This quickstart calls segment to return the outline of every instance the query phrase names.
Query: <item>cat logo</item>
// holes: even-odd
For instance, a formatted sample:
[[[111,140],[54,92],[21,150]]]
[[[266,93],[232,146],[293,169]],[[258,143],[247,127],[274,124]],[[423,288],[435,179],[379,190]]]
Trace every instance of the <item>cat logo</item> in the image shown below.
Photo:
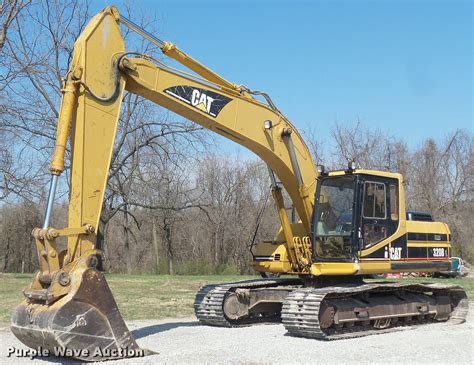
[[[390,259],[395,260],[399,260],[401,259],[402,251],[402,247],[391,247],[390,250]]]
[[[391,260],[400,260],[402,257],[402,247],[392,247],[391,246],[390,251],[386,245],[385,247],[384,258],[388,259],[390,257]]]
[[[212,103],[215,99],[211,97],[202,92],[198,89],[194,89],[192,92],[191,103],[192,105],[201,110],[210,114],[211,107]]]
[[[210,90],[206,90],[201,88],[188,86],[182,85],[184,86],[176,86],[165,89],[164,92],[169,95],[213,117],[217,117],[220,111],[233,99]]]

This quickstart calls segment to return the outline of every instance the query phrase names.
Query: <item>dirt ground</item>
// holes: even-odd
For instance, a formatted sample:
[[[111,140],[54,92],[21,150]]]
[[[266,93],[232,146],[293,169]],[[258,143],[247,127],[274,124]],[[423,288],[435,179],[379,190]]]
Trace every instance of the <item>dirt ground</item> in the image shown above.
[[[374,336],[328,342],[294,337],[285,334],[285,330],[282,324],[271,324],[240,328],[219,328],[202,326],[193,318],[185,318],[154,321],[132,321],[127,324],[141,347],[160,352],[156,355],[110,362],[107,364],[154,364],[158,363],[175,364],[303,364],[307,363],[330,364],[390,363],[405,364],[463,364],[474,363],[474,305],[471,304],[467,322],[461,325],[433,324],[408,330]],[[26,357],[7,356],[9,348],[26,349],[13,335],[8,329],[1,329],[0,334],[0,363],[15,364],[26,364],[32,361]],[[65,363],[64,359],[56,358],[35,358],[35,363]]]

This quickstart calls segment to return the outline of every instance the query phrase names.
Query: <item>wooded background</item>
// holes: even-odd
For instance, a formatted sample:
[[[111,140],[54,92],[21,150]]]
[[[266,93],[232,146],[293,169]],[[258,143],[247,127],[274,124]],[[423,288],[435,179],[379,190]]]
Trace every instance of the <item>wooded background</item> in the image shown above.
[[[220,153],[213,135],[200,127],[134,95],[126,93],[109,176],[102,220],[106,270],[110,272],[141,272],[179,274],[249,273],[250,249],[253,242],[274,237],[278,224],[277,215],[270,194],[270,183],[266,166],[256,159]],[[68,69],[75,40],[91,16],[87,2],[73,0],[31,1],[0,0],[0,272],[33,272],[38,266],[31,229],[41,225],[49,178],[48,166],[54,144],[62,78]],[[349,160],[355,160],[360,167],[403,173],[405,180],[407,209],[432,213],[435,219],[448,223],[453,234],[454,254],[472,262],[474,258],[472,239],[474,232],[474,155],[472,130],[452,129],[443,139],[435,140],[427,136],[424,142],[416,148],[409,148],[404,140],[355,121],[333,122],[330,140],[322,140],[315,129],[302,132],[318,164],[324,164],[327,169],[345,168]],[[66,227],[68,172],[63,175],[51,225]],[[128,48],[159,55],[150,45],[126,33]],[[134,5],[132,18],[153,33],[155,22]]]

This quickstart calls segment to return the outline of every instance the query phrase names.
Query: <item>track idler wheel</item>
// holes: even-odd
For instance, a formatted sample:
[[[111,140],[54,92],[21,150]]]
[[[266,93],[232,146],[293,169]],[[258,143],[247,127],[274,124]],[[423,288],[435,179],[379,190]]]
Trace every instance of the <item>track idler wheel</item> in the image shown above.
[[[323,301],[321,304],[320,309],[319,320],[321,329],[326,329],[330,327],[334,324],[334,320],[335,310],[334,306],[327,302],[328,301]]]
[[[237,291],[232,293],[226,296],[223,306],[224,313],[227,318],[231,320],[238,320],[248,316],[249,314],[249,297],[248,292],[244,289],[237,289]]]
[[[29,347],[47,349],[51,355],[70,357],[87,361],[96,361],[138,356],[144,356],[149,352],[140,348],[129,331],[123,319],[103,274],[92,268],[70,273],[70,281],[71,289],[68,294],[50,304],[42,300],[32,299],[25,299],[16,309],[12,318],[11,330],[19,340]]]

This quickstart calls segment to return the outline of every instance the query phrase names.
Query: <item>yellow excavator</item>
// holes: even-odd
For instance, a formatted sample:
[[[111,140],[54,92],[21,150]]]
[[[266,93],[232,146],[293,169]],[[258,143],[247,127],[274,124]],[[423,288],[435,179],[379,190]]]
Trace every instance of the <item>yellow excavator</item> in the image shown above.
[[[459,285],[363,282],[365,275],[395,272],[440,271],[450,267],[451,235],[447,224],[433,221],[429,214],[406,212],[403,179],[400,174],[360,169],[351,163],[346,170],[330,171],[315,165],[307,146],[296,129],[275,105],[268,95],[228,81],[196,61],[171,43],[161,41],[121,15],[115,7],[107,7],[93,18],[76,41],[71,67],[65,78],[54,153],[50,167],[52,177],[43,226],[33,230],[39,261],[39,271],[24,291],[25,299],[13,313],[11,330],[26,345],[33,348],[41,347],[62,355],[90,361],[144,355],[127,328],[103,274],[96,268],[102,256],[96,242],[106,183],[124,91],[131,92],[158,104],[251,150],[267,164],[272,184],[272,193],[282,225],[274,240],[258,243],[254,249],[253,268],[266,278],[205,286],[197,293],[194,306],[197,318],[204,324],[231,327],[280,320],[291,335],[322,339],[347,338],[391,331],[395,328],[439,321],[464,322],[469,307],[465,291]],[[63,172],[67,140],[71,141],[70,184],[68,227],[60,229],[49,226],[59,175]],[[152,56],[127,50],[120,29],[121,23],[157,46],[166,55],[194,72],[186,73],[170,67]],[[285,188],[299,217],[299,221],[290,223],[282,192]],[[67,248],[60,251],[57,238],[67,237]]]

